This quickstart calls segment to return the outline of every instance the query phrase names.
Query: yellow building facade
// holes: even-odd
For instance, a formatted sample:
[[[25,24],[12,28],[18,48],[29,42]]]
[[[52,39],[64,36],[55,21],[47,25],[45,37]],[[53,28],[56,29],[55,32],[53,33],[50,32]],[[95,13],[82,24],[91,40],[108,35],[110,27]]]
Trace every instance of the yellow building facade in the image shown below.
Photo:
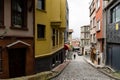
[[[35,43],[35,58],[36,72],[39,72],[49,70],[56,66],[64,61],[64,33],[66,26],[66,0],[36,0],[35,3],[35,41],[34,39]]]

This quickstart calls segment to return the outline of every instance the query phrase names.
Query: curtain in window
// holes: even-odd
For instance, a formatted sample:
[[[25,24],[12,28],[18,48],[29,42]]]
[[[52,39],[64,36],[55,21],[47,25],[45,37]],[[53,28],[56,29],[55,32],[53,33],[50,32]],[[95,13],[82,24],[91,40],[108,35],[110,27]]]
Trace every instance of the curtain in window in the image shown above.
[[[27,4],[27,0],[12,0],[12,23],[14,27],[17,27],[22,28],[22,26],[25,26],[25,22],[27,17],[26,18],[27,14],[26,16],[27,12],[26,10]]]

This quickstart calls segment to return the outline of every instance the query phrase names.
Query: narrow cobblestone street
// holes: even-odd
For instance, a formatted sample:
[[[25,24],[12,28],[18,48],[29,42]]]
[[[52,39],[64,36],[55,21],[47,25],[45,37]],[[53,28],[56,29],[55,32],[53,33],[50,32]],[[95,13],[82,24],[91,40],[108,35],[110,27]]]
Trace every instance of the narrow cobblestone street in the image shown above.
[[[115,80],[113,79],[112,79],[109,77],[100,72],[85,61],[84,62],[84,57],[82,56],[78,56],[76,53],[76,59],[73,58],[73,56],[72,56],[72,60],[69,64],[60,75],[53,79],[51,80]]]

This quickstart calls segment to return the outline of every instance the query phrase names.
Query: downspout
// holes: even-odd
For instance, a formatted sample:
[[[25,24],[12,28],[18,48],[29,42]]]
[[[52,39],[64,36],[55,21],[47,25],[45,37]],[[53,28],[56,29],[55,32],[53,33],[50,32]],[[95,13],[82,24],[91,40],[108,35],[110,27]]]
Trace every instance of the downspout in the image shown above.
[[[107,60],[107,14],[106,9],[103,9],[103,15],[104,21],[103,19],[104,31],[104,52],[103,57],[104,55],[103,59],[103,62],[106,66]]]
[[[31,1],[33,2],[33,48],[34,60],[34,74],[35,72],[35,2],[36,0]]]

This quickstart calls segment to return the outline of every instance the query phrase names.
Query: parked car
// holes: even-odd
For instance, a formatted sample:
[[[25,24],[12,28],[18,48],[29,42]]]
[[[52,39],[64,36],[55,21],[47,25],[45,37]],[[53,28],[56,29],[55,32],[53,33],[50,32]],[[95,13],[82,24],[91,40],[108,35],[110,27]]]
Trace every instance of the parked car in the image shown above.
[[[80,47],[73,47],[73,51],[77,52],[78,51],[80,50]]]
[[[82,56],[82,53],[79,51],[77,51],[78,56]]]

